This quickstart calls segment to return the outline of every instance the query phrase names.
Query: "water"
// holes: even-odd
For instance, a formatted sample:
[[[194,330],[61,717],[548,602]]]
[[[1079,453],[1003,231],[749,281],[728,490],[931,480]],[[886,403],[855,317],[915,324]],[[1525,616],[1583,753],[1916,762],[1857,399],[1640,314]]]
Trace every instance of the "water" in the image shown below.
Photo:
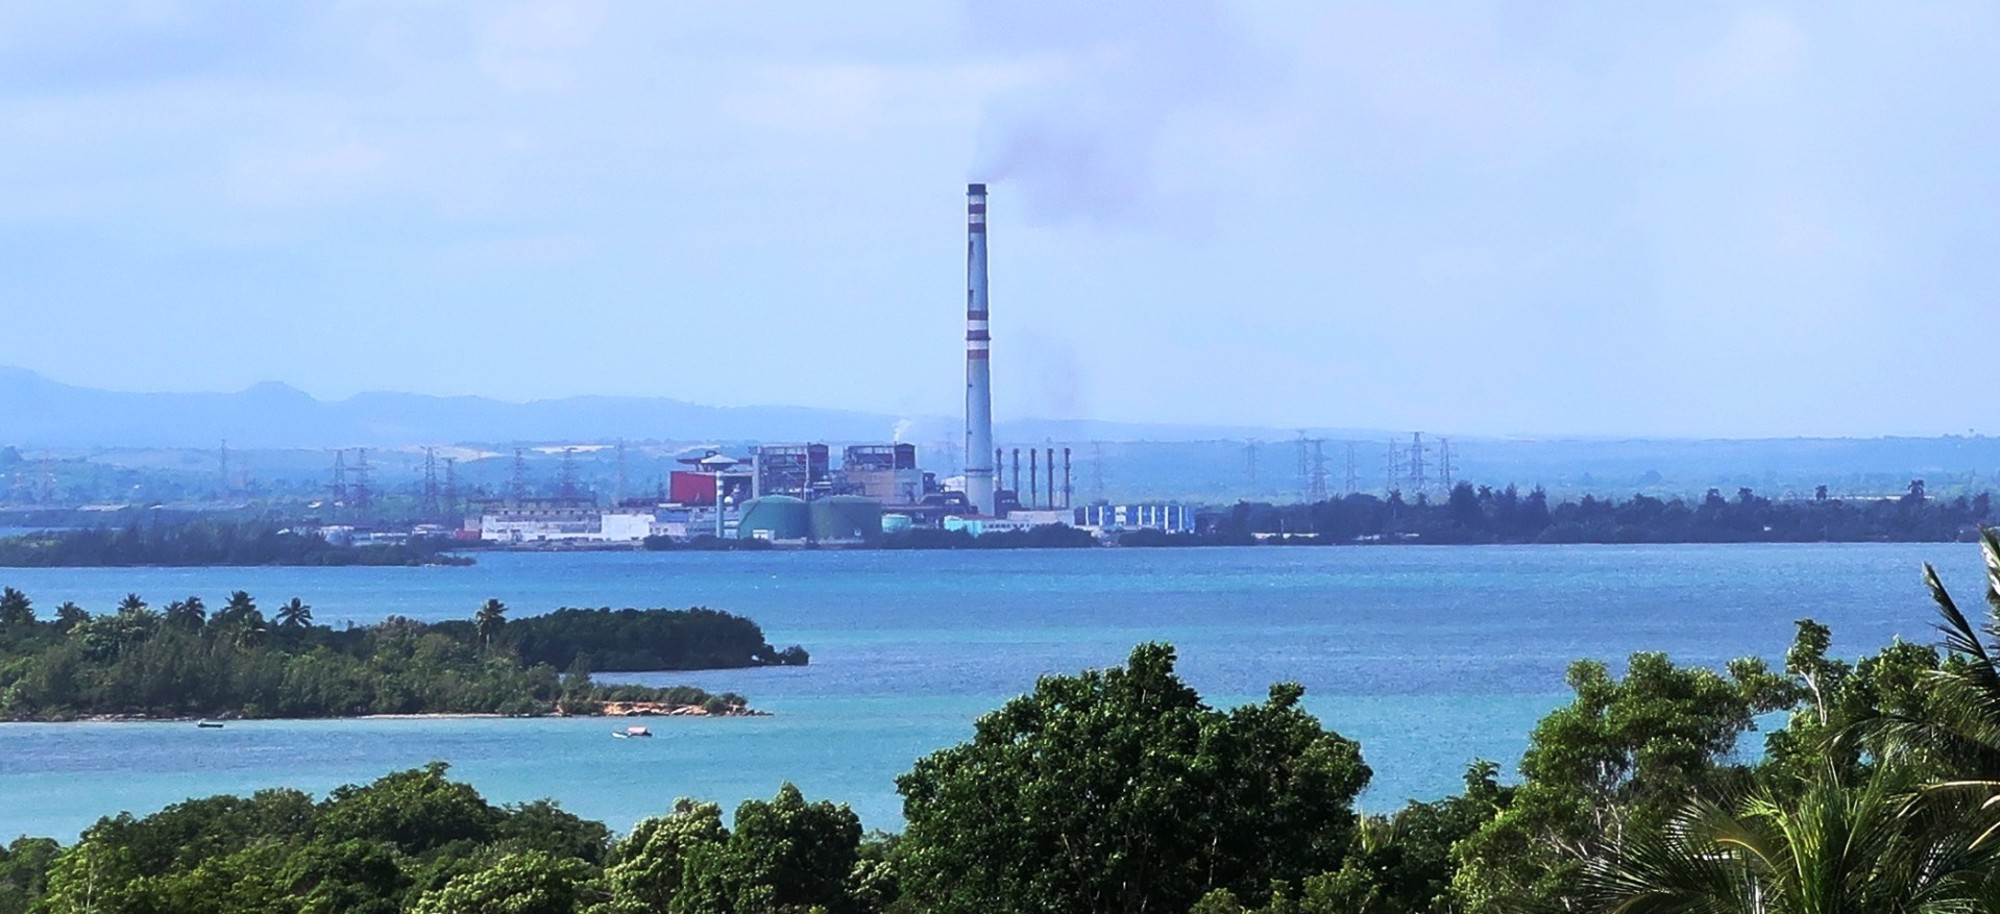
[[[1484,756],[1512,767],[1535,720],[1565,699],[1563,668],[1578,656],[1615,660],[1637,649],[1667,650],[1680,662],[1714,664],[1747,653],[1781,655],[1797,618],[1811,616],[1834,626],[1837,653],[1868,652],[1894,636],[1930,640],[1930,609],[1916,570],[1927,559],[1970,599],[1982,579],[1975,546],[1845,545],[1282,548],[1093,551],[483,554],[468,568],[0,569],[0,582],[26,590],[44,611],[67,598],[102,612],[133,591],[157,605],[195,593],[217,606],[231,589],[247,589],[269,606],[299,595],[323,622],[370,622],[394,613],[427,620],[468,617],[489,596],[505,600],[518,616],[565,606],[713,606],[757,618],[774,644],[804,643],[813,653],[811,667],[628,676],[652,684],[684,682],[747,694],[770,718],[654,720],[654,741],[610,740],[611,721],[470,719],[237,722],[217,731],[180,724],[0,724],[0,839],[23,832],[69,838],[100,816],[126,809],[140,814],[190,796],[290,785],[315,792],[441,758],[496,802],[553,796],[571,810],[622,828],[685,795],[733,803],[773,794],[782,781],[852,805],[870,828],[900,826],[894,778],[925,752],[968,738],[973,720],[1048,674],[1119,662],[1137,641],[1166,640],[1178,646],[1183,676],[1218,705],[1258,699],[1271,681],[1293,678],[1308,687],[1308,707],[1332,728],[1361,741],[1376,778],[1362,805],[1378,810],[1455,791],[1467,762]]]

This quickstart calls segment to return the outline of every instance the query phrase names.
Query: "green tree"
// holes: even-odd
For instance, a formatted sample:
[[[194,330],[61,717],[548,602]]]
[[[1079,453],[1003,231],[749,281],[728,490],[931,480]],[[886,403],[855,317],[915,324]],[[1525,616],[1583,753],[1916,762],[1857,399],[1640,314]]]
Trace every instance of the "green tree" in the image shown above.
[[[1227,888],[1241,897],[1260,899],[1275,880],[1295,881],[1339,868],[1355,828],[1352,800],[1370,776],[1356,744],[1326,730],[1298,705],[1303,690],[1291,683],[1274,686],[1267,702],[1225,713],[1208,707],[1174,673],[1174,650],[1160,643],[1135,647],[1125,667],[1041,679],[1034,691],[979,719],[973,741],[927,756],[899,780],[908,826],[900,848],[906,893],[922,909],[938,911],[1183,911],[1213,889]]]
[[[238,590],[231,593],[223,608],[215,613],[213,622],[225,627],[233,627],[243,625],[254,616],[261,619],[261,615],[253,597],[246,591]]]
[[[66,633],[72,630],[78,625],[90,618],[89,613],[77,604],[71,601],[66,601],[57,607],[56,614],[56,624],[59,631]]]
[[[689,859],[696,857],[711,858],[729,837],[721,819],[720,807],[712,803],[696,803],[685,798],[678,800],[671,815],[641,820],[617,847],[616,862],[604,871],[610,898],[600,914],[640,914],[669,911],[682,886]]]
[[[130,852],[86,834],[78,843],[65,850],[48,870],[46,894],[41,900],[38,911],[88,914],[133,910],[132,900],[141,871],[133,865]]]
[[[848,807],[822,800],[809,805],[795,786],[787,782],[772,801],[745,801],[737,810],[733,829],[724,845],[697,846],[689,856],[690,885],[673,909],[691,914],[713,909],[743,914],[772,911],[848,911],[848,885],[857,864],[861,831],[858,818]]]
[[[205,605],[200,597],[192,595],[184,600],[170,603],[164,613],[165,622],[171,626],[189,631],[200,631],[206,622],[207,616]]]
[[[476,613],[474,619],[475,625],[482,647],[490,647],[504,625],[508,609],[505,604],[496,598],[489,598]]]
[[[311,608],[297,597],[293,597],[290,601],[279,608],[274,617],[280,628],[289,631],[298,630],[311,627],[313,620]]]
[[[1990,527],[1981,530],[1981,548],[1987,571],[1985,598],[1989,607],[1983,630],[1973,624],[1941,582],[1934,568],[1926,562],[1922,575],[1944,623],[1940,626],[1950,660],[1925,682],[1929,700],[1921,713],[1885,714],[1879,724],[1880,733],[1896,746],[1922,756],[1948,777],[1971,789],[2000,794],[2000,633],[2000,568],[2000,534]]]
[[[421,768],[391,773],[366,786],[345,786],[334,790],[321,807],[316,826],[320,835],[332,840],[358,839],[390,842],[407,853],[420,853],[457,841],[490,842],[501,817],[501,812],[485,802],[471,786],[446,779],[447,763],[433,762]]]
[[[25,593],[12,587],[7,587],[0,591],[0,627],[30,627],[35,621],[35,615],[32,607],[32,603]]]
[[[1798,635],[1786,655],[1786,673],[1794,683],[1797,702],[1786,725],[1768,736],[1764,760],[1758,765],[1759,778],[1778,788],[1796,788],[1816,778],[1827,764],[1834,765],[1844,779],[1862,777],[1871,758],[1882,758],[1891,748],[1883,720],[1930,719],[1931,683],[1940,667],[1938,652],[1931,647],[1897,640],[1877,653],[1853,663],[1826,658],[1832,635],[1826,627],[1809,619],[1798,621]]]
[[[46,893],[49,870],[61,851],[60,845],[48,838],[31,838],[23,836],[4,847],[0,847],[0,914],[25,914],[33,903]]]
[[[1748,781],[1748,769],[1725,763],[1757,715],[1789,706],[1794,694],[1789,681],[1768,671],[1760,660],[1731,662],[1728,676],[1703,668],[1677,668],[1661,653],[1638,653],[1630,658],[1624,680],[1614,679],[1602,662],[1582,661],[1571,665],[1568,680],[1577,697],[1538,723],[1520,767],[1525,779],[1497,815],[1454,848],[1453,894],[1468,912],[1480,912],[1548,907],[1577,908],[1581,873],[1591,861],[1616,854],[1626,840],[1661,828],[1693,797],[1718,797]]]
[[[503,856],[488,867],[454,877],[441,888],[424,893],[411,909],[412,914],[571,914],[579,909],[579,904],[594,895],[593,868],[579,859],[557,857],[538,851]]]

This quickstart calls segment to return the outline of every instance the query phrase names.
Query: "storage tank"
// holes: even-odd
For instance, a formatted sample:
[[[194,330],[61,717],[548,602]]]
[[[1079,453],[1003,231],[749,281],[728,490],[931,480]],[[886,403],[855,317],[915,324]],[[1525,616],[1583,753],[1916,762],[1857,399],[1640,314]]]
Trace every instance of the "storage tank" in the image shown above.
[[[857,540],[881,530],[883,521],[881,502],[864,497],[849,495],[837,495],[817,500],[810,505],[812,536],[819,541]]]
[[[804,540],[810,532],[810,513],[807,503],[797,497],[773,495],[751,499],[742,503],[737,528],[739,538],[755,538],[775,540]]]

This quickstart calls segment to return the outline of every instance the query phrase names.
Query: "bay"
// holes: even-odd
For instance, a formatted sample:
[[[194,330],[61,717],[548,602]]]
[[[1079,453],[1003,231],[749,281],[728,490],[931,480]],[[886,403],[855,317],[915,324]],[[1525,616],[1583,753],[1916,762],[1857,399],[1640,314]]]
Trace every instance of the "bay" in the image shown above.
[[[289,786],[316,792],[438,759],[497,802],[552,797],[573,811],[624,828],[686,796],[733,803],[772,794],[788,779],[809,794],[852,804],[868,827],[900,826],[894,778],[924,753],[968,738],[974,718],[1033,686],[1037,676],[1117,663],[1139,641],[1175,643],[1184,676],[1216,705],[1257,700],[1272,681],[1297,680],[1308,688],[1307,705],[1329,726],[1361,741],[1376,778],[1361,803],[1371,811],[1454,792],[1469,761],[1494,758],[1510,772],[1536,719],[1565,700],[1564,667],[1579,656],[1616,661],[1635,650],[1665,650],[1681,662],[1717,665],[1740,654],[1782,655],[1796,619],[1812,616],[1834,627],[1837,654],[1868,652],[1895,637],[1931,641],[1931,609],[1916,572],[1928,560],[1969,597],[1982,583],[1976,546],[1944,544],[1115,549],[1081,551],[480,554],[478,565],[459,568],[0,569],[0,583],[26,590],[44,612],[66,599],[101,613],[132,591],[156,605],[197,593],[213,606],[242,588],[270,607],[298,595],[322,622],[466,618],[489,596],[506,601],[517,617],[565,606],[708,606],[754,617],[775,645],[805,644],[814,660],[804,668],[619,675],[620,679],[742,692],[769,718],[654,720],[655,741],[610,740],[611,721],[457,719],[233,722],[217,731],[179,723],[0,724],[0,837],[39,833],[68,840],[102,814],[143,813],[191,796]]]

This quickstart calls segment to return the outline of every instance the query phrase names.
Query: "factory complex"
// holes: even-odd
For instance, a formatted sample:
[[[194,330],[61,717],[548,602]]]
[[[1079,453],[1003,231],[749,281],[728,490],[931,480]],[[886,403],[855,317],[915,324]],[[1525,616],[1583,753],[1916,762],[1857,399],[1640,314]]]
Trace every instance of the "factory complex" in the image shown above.
[[[629,499],[608,508],[589,497],[519,497],[474,503],[461,536],[498,544],[545,545],[638,544],[650,536],[682,540],[707,537],[769,540],[776,543],[856,543],[918,527],[980,534],[1026,530],[1045,525],[1070,525],[1106,535],[1141,528],[1190,533],[1195,525],[1193,508],[1172,504],[1070,506],[1069,449],[1027,449],[1026,489],[1022,481],[1022,449],[1013,449],[1013,488],[995,488],[993,510],[981,512],[961,491],[920,468],[914,444],[851,445],[840,448],[837,465],[832,445],[812,443],[753,447],[742,457],[712,451],[680,460],[685,467],[672,472],[661,498]],[[1001,466],[1005,452],[993,454],[995,466]]]
[[[1026,488],[1022,478],[1022,448],[1012,448],[1011,488],[1002,487],[1005,451],[993,445],[991,343],[987,266],[987,186],[975,183],[967,187],[966,361],[964,465],[961,478],[945,480],[919,467],[916,446],[904,443],[846,445],[836,467],[833,447],[822,443],[757,446],[741,457],[714,451],[682,459],[659,498],[622,502],[607,509],[586,497],[531,497],[520,494],[475,505],[460,536],[501,544],[636,544],[650,537],[759,539],[779,543],[862,542],[916,528],[962,531],[977,536],[1060,524],[1108,534],[1134,529],[1193,532],[1194,509],[1176,504],[1071,506],[1071,449],[1027,448]],[[1061,486],[1057,483],[1058,452],[1061,456]]]

